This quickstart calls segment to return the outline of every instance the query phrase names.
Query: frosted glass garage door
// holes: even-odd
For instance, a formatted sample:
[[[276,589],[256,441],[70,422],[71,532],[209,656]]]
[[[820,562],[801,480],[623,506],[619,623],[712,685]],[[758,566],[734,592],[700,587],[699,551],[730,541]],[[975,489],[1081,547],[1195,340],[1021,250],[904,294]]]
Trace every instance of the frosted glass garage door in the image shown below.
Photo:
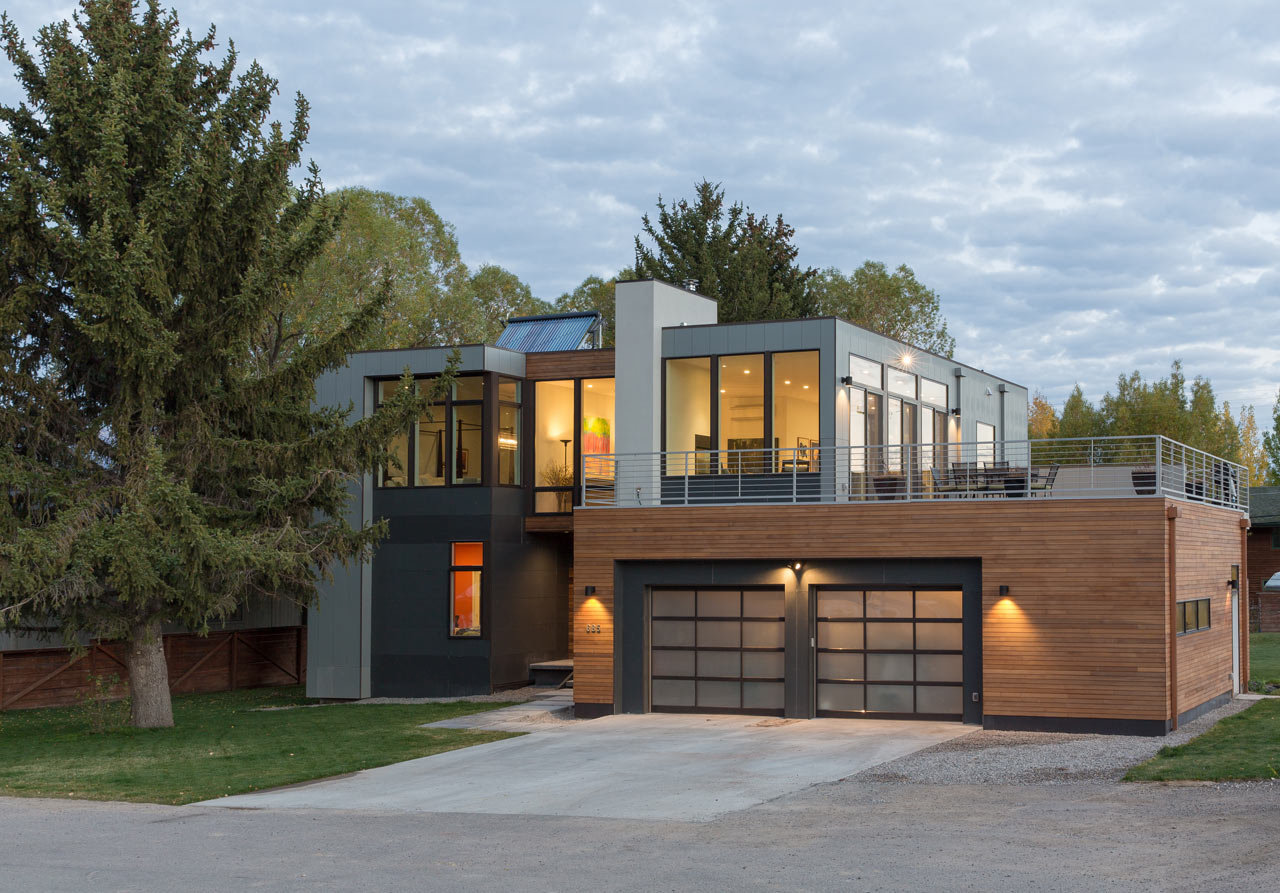
[[[653,711],[765,714],[782,716],[784,704],[785,609],[782,589],[664,589],[652,591],[650,631],[650,703]]]
[[[816,679],[817,713],[821,716],[913,716],[961,720],[963,713],[963,636],[962,593],[958,588],[943,590],[901,590],[819,589],[816,594]]]

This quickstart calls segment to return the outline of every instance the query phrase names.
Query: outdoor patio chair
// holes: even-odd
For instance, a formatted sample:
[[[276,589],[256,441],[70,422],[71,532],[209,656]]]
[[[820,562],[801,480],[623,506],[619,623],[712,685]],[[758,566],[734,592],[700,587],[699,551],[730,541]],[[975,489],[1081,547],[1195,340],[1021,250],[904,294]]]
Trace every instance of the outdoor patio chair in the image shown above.
[[[942,467],[934,467],[931,471],[934,493],[944,498],[948,498],[961,492],[960,487],[953,474]]]
[[[958,492],[962,494],[975,494],[981,492],[985,487],[977,462],[951,462],[952,476]]]
[[[1047,467],[1041,466],[1033,466],[1031,470],[1032,474],[1029,485],[1032,495],[1050,495],[1061,463],[1053,463]]]

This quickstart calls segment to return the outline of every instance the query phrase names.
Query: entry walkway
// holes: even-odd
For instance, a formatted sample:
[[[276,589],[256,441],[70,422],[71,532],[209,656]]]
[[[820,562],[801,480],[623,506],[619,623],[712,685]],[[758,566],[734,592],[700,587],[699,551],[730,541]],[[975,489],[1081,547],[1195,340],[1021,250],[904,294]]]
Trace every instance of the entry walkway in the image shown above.
[[[325,809],[570,816],[689,821],[707,821],[817,784],[837,780],[978,729],[954,723],[835,719],[788,720],[740,716],[650,714],[609,716],[589,721],[525,724],[532,734],[382,767],[327,781],[209,801],[204,805],[264,809]],[[504,710],[485,715],[496,721]]]

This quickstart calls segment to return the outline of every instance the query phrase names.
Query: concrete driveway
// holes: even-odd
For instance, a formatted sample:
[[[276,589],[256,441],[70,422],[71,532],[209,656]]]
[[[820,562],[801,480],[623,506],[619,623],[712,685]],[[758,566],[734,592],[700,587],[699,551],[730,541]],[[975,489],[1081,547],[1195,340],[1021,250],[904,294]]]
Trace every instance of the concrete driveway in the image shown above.
[[[471,747],[305,785],[209,801],[204,805],[261,809],[327,809],[593,817],[704,822],[825,782],[834,781],[977,729],[956,723],[839,719],[783,720],[757,717],[651,714],[610,716],[536,731],[527,736]]]

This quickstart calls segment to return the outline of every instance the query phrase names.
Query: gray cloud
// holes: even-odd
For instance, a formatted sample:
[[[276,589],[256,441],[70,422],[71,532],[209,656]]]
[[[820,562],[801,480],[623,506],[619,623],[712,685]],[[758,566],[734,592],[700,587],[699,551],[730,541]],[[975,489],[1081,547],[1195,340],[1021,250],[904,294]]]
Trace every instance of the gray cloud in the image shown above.
[[[468,263],[502,263],[551,299],[589,274],[611,272],[631,262],[633,236],[658,195],[680,198],[704,175],[758,211],[782,212],[797,229],[802,263],[850,269],[868,258],[909,265],[942,296],[964,359],[1038,388],[1059,404],[1077,380],[1096,398],[1131,368],[1158,377],[1180,356],[1189,373],[1208,376],[1221,396],[1268,414],[1279,379],[1280,176],[1273,159],[1280,132],[1280,16],[1265,1],[1206,4],[1002,3],[795,6],[688,2],[524,4],[279,2],[264,10],[258,2],[181,3],[182,20],[196,31],[210,21],[281,80],[282,95],[302,90],[313,105],[311,150],[331,187],[357,183],[426,197],[455,225]],[[25,34],[64,11],[31,1],[8,6]],[[5,80],[0,99],[14,99],[13,83]]]

